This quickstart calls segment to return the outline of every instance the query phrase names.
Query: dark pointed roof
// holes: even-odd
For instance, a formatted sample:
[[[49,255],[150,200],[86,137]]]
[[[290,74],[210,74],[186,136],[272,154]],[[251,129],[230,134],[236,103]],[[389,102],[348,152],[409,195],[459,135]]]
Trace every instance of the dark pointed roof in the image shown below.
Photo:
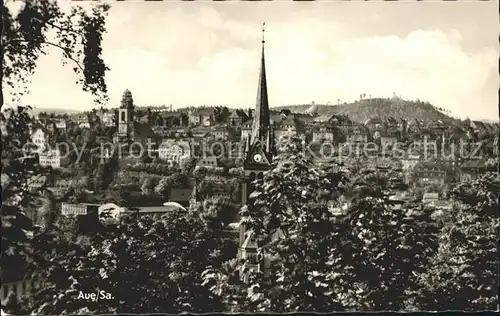
[[[267,136],[270,124],[270,115],[267,88],[267,82],[265,66],[265,62],[264,45],[265,42],[263,38],[262,43],[261,63],[260,70],[257,97],[255,111],[253,118],[253,126],[252,130],[251,139],[252,144],[259,140],[265,143]]]

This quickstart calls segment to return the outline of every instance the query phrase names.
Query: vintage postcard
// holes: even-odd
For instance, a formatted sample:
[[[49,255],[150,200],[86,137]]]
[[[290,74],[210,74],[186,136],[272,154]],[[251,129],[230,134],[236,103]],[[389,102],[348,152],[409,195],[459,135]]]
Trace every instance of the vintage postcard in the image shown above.
[[[498,311],[499,254],[499,150],[498,1],[132,1],[6,0],[2,8],[2,65],[1,152],[2,222],[1,289],[2,315],[241,313]]]

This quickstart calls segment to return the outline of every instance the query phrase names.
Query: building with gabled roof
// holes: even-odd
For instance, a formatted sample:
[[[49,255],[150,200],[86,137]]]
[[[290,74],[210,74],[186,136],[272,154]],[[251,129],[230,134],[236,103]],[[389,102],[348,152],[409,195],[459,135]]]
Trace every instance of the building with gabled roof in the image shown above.
[[[228,123],[230,126],[238,128],[239,127],[247,120],[248,120],[248,116],[244,113],[246,112],[236,109],[238,110],[234,110],[229,116],[228,119]]]
[[[207,126],[211,126],[215,120],[215,112],[214,108],[205,107],[203,108],[199,108],[189,111],[189,124],[196,126],[198,125]]]

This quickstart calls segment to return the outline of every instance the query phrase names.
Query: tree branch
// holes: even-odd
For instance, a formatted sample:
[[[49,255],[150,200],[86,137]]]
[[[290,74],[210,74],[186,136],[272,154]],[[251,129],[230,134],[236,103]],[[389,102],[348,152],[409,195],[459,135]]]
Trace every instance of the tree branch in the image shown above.
[[[84,39],[84,35],[81,33],[74,30],[73,30],[56,25],[49,22],[45,22],[38,19],[39,21],[43,22],[48,25],[61,31],[62,31],[75,34],[80,36],[83,40]]]
[[[45,41],[41,43],[41,45],[45,44],[58,48],[64,52],[66,58],[67,58],[73,61],[83,73],[84,69],[81,64],[80,62],[75,59],[68,53],[67,49],[57,44],[51,42]],[[4,51],[7,46],[12,43],[13,40],[10,41],[4,44]],[[27,42],[26,40],[22,39],[14,39],[14,41],[21,42]]]
[[[56,47],[62,50],[66,56],[65,57],[73,61],[83,73],[84,69],[80,63],[80,62],[75,59],[69,54],[65,48],[57,44],[50,42],[45,42],[42,44],[46,44],[51,46]]]

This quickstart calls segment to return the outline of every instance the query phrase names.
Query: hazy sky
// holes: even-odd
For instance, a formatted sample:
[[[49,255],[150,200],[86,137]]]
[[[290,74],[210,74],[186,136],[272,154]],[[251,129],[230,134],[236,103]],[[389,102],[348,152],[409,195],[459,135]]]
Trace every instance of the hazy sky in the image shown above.
[[[454,115],[473,118],[498,119],[498,4],[494,1],[432,2],[344,2],[327,0],[303,3],[280,1],[256,3],[195,1],[191,2],[112,2],[103,47],[104,59],[110,69],[106,78],[110,95],[109,107],[117,106],[124,90],[131,89],[136,105],[171,105],[175,107],[207,104],[234,107],[254,107],[256,97],[262,21],[266,21],[266,55],[269,97],[271,106],[315,102],[320,103],[355,100],[362,92],[372,96],[389,97],[395,93],[406,98],[427,100],[435,105],[452,110]],[[76,85],[71,65],[61,67],[61,53],[52,48],[48,55],[40,58],[37,72],[32,78],[31,93],[23,102],[41,107],[88,109],[93,107],[93,99]],[[66,7],[69,1],[62,1]]]

